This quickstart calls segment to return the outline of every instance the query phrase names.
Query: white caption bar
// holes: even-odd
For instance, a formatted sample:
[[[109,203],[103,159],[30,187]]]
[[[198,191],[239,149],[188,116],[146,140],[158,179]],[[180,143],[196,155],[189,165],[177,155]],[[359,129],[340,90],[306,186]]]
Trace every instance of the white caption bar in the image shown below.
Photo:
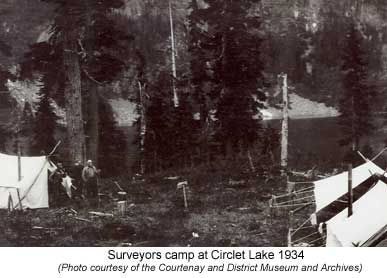
[[[307,248],[303,249],[275,248],[0,248],[0,271],[2,277],[18,277],[39,275],[39,277],[138,277],[186,277],[210,277],[217,275],[224,277],[233,277],[241,275],[245,277],[312,277],[349,277],[381,277],[387,274],[386,262],[387,254],[387,248]]]

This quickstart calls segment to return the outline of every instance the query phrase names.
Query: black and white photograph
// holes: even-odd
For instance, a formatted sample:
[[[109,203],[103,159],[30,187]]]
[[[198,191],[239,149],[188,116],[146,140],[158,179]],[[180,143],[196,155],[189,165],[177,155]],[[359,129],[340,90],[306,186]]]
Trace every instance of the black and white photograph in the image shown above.
[[[387,247],[387,0],[0,0],[0,247],[348,247]]]

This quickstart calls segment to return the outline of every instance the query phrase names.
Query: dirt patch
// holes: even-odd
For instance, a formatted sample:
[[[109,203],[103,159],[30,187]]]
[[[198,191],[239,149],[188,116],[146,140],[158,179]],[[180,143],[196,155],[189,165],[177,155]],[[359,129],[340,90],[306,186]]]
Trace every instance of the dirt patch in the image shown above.
[[[282,246],[286,245],[287,225],[284,215],[272,216],[266,195],[276,192],[284,192],[284,187],[280,181],[275,185],[252,179],[245,181],[208,182],[204,184],[196,184],[189,181],[187,189],[188,209],[185,209],[182,191],[176,187],[177,180],[156,179],[135,181],[126,178],[117,180],[128,194],[128,212],[121,216],[116,209],[117,191],[113,180],[100,181],[104,196],[99,206],[93,207],[86,202],[70,203],[63,207],[40,210],[15,211],[9,214],[5,211],[0,211],[0,246],[7,246]],[[90,211],[103,212],[105,216],[91,215]]]

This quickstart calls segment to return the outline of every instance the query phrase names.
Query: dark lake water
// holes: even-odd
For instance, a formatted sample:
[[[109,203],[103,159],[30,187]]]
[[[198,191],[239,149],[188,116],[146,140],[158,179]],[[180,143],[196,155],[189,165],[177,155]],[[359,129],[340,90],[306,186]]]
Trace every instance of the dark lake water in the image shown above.
[[[336,118],[315,118],[311,119],[291,119],[289,122],[289,163],[292,168],[300,169],[313,167],[316,164],[319,168],[327,165],[334,165],[340,162],[342,157],[345,152],[345,148],[340,147],[337,142],[340,137],[339,130]],[[281,120],[271,120],[266,122],[267,125],[272,127],[279,131],[281,130]]]
[[[308,119],[291,119],[289,123],[289,164],[293,169],[302,170],[310,169],[315,165],[320,171],[329,170],[338,167],[342,164],[344,155],[348,151],[349,147],[340,147],[338,142],[341,137],[340,128],[336,118],[312,118]],[[383,123],[381,120],[376,120],[375,126],[380,128],[375,128],[375,131],[370,138],[366,138],[361,144],[364,145],[367,141],[371,145],[373,150],[370,157],[378,153],[385,145],[384,141],[386,140],[387,131],[382,129]],[[138,155],[138,149],[133,143],[134,133],[135,131],[133,127],[123,127],[128,137],[128,164],[131,165],[136,159]],[[280,131],[281,125],[281,120],[265,121],[265,124],[274,128]],[[387,166],[387,152],[385,155],[380,157],[377,162],[382,167]]]
[[[343,160],[344,155],[348,151],[349,147],[340,147],[338,143],[341,137],[340,127],[337,118],[312,118],[310,119],[291,119],[289,123],[289,163],[292,168],[299,169],[309,169],[316,165],[320,169],[331,169],[334,167],[339,167]],[[362,147],[368,142],[374,150],[370,153],[373,155],[377,154],[384,146],[386,132],[381,128],[375,128],[375,132],[369,138],[365,138],[361,143]],[[280,130],[282,121],[278,120],[267,121],[267,124],[279,130]],[[378,161],[379,165],[383,167],[386,165],[385,160],[386,156],[382,156]],[[375,120],[375,126],[383,126],[382,120]]]

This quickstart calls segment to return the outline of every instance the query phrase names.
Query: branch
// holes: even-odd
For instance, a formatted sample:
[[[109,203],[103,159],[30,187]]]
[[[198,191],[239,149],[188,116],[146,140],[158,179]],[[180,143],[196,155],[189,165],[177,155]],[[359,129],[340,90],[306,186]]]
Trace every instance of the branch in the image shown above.
[[[54,148],[49,154],[47,157],[48,157],[52,156],[55,152],[57,148],[58,148],[61,143],[61,141],[59,141]]]
[[[81,52],[77,53],[81,55],[82,55],[82,59],[85,59],[87,57],[87,53],[82,44],[81,40],[79,39],[78,38],[78,43],[81,49]]]
[[[170,76],[173,80],[177,82],[181,81],[182,80],[176,77],[172,74],[170,74]]]
[[[82,68],[83,73],[84,72],[88,79],[89,79],[93,82],[100,86],[105,86],[106,84],[100,82],[95,79],[88,73],[86,69]]]

